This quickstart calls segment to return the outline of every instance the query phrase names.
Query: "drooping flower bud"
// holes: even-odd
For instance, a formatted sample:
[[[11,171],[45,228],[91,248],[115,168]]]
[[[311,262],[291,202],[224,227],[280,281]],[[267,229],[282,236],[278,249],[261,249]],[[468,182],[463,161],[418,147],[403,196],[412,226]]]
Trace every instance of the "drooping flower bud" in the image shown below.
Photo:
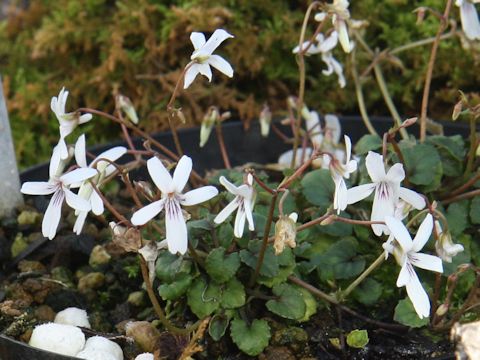
[[[140,123],[135,109],[133,105],[133,104],[129,98],[121,94],[117,94],[116,99],[117,107],[126,114],[127,118],[133,123],[136,124]]]
[[[289,216],[281,215],[275,225],[275,238],[273,246],[275,250],[275,255],[279,255],[284,251],[285,245],[289,246],[291,248],[296,248],[296,222],[298,218],[297,213],[293,212]]]
[[[261,135],[264,137],[268,137],[270,129],[270,126],[272,118],[272,114],[267,104],[264,104],[262,111],[261,111],[259,119],[261,128]]]
[[[435,228],[438,235],[438,238],[435,244],[435,248],[437,253],[440,258],[446,262],[451,263],[452,261],[452,257],[456,256],[459,252],[465,251],[463,245],[459,244],[454,244],[452,240],[451,232],[445,232],[443,231],[439,222],[435,220]]]
[[[216,123],[220,119],[220,115],[217,107],[210,107],[209,111],[207,113],[204,117],[202,121],[200,132],[200,147],[204,146],[208,140],[212,130]]]
[[[455,104],[452,115],[452,120],[457,120],[461,113],[463,108],[463,100],[460,100]]]

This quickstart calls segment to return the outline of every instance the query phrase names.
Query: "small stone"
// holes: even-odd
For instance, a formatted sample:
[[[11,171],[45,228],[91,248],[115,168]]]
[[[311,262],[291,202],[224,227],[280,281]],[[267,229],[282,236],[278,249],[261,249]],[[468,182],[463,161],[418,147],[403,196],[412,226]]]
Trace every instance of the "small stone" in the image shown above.
[[[160,337],[159,331],[150,323],[146,321],[138,321],[134,322],[131,322],[126,325],[126,335],[133,338],[143,351],[150,352],[154,351],[155,345],[157,341]]]
[[[46,270],[45,266],[41,263],[37,261],[33,261],[23,260],[19,262],[18,267],[18,268],[21,273],[36,272],[45,272]]]
[[[18,224],[21,226],[29,225],[33,225],[39,223],[41,218],[42,218],[42,215],[36,211],[30,210],[24,210],[18,215],[17,220]]]
[[[480,321],[464,324],[456,323],[453,327],[451,331],[451,339],[456,342],[456,359],[474,360],[480,358],[480,349],[479,345],[480,339]]]
[[[293,351],[297,352],[301,351],[304,347],[309,338],[307,332],[301,328],[292,326],[285,328],[281,329],[275,332],[272,339],[272,344],[279,345],[284,345],[289,346]]]
[[[78,284],[77,289],[78,287],[79,292],[84,293],[88,291],[89,290],[96,289],[104,285],[105,280],[105,276],[103,273],[99,272],[92,272],[80,278]]]
[[[139,307],[143,305],[144,303],[145,295],[143,291],[136,291],[129,294],[127,302],[132,305],[135,306]]]
[[[87,312],[85,310],[74,307],[69,307],[57,313],[54,322],[59,324],[63,324],[76,326],[80,327],[91,328],[88,318]]]
[[[85,346],[85,337],[81,330],[77,327],[69,325],[51,323],[36,326],[29,341],[29,345],[38,348],[60,354],[70,356],[74,356]]]
[[[51,307],[47,305],[39,305],[35,310],[35,318],[40,321],[43,322],[51,322],[53,321],[55,317],[55,313]]]
[[[281,347],[268,347],[264,353],[260,356],[259,357],[260,360],[295,360],[296,358],[293,354],[289,348],[283,346]]]
[[[85,345],[84,351],[89,350],[93,350],[105,352],[113,356],[114,360],[123,360],[124,356],[123,357],[123,352],[120,346],[116,343],[104,337],[98,336],[93,336],[88,339]],[[86,358],[89,359],[91,358]]]
[[[136,360],[154,360],[154,355],[151,353],[141,353],[143,354],[139,354],[135,359]]]
[[[73,276],[72,272],[67,268],[65,267],[60,266],[53,268],[51,271],[51,275],[52,279],[53,279],[60,282],[70,288],[74,288]]]
[[[101,265],[107,264],[110,261],[111,257],[110,255],[105,249],[102,245],[96,245],[92,250],[89,261],[90,266],[95,267]]]
[[[11,254],[12,258],[14,258],[27,248],[29,244],[27,240],[23,235],[22,233],[18,233],[15,238],[11,246]]]

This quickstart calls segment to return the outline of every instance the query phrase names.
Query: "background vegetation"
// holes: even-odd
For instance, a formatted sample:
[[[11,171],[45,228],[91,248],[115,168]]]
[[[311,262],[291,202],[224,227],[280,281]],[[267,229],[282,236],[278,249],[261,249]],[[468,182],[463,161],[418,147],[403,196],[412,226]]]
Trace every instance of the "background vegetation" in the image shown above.
[[[220,52],[234,67],[236,76],[231,80],[216,72],[211,85],[203,78],[198,80],[180,97],[179,104],[183,107],[189,127],[200,122],[207,107],[215,103],[224,110],[230,110],[245,122],[254,121],[266,101],[274,111],[282,111],[287,96],[297,93],[298,68],[291,50],[297,42],[307,1],[266,0],[260,1],[236,0],[190,0],[186,1],[144,0],[84,0],[37,0],[25,8],[12,5],[8,18],[0,23],[0,63],[18,159],[23,167],[49,158],[52,146],[58,139],[57,123],[50,109],[50,98],[57,95],[62,85],[71,90],[69,109],[84,106],[110,111],[114,109],[113,94],[119,92],[131,98],[140,116],[142,126],[150,131],[166,129],[165,108],[181,70],[189,60],[192,49],[189,36],[192,31],[211,32],[220,26],[235,35],[235,39],[225,43]],[[352,18],[367,20],[369,24],[365,36],[373,49],[391,48],[434,35],[439,21],[433,16],[427,15],[425,21],[417,25],[414,9],[419,6],[430,6],[441,11],[444,0],[415,1],[401,0],[376,0],[351,1]],[[430,116],[441,119],[449,118],[453,104],[458,96],[457,90],[472,91],[480,79],[478,70],[479,49],[458,36],[441,43],[434,76]],[[430,45],[401,53],[396,63],[382,63],[390,91],[402,114],[406,116],[418,114],[425,69],[429,57]],[[348,59],[339,49],[335,55],[346,67],[347,87],[340,90],[334,76],[327,78],[321,74],[323,64],[318,56],[307,59],[307,88],[306,101],[311,109],[342,114],[358,113]],[[363,85],[370,114],[388,114],[372,76]],[[97,129],[89,137],[90,143],[104,141],[118,133],[109,131],[111,123],[95,120],[86,125]],[[367,60],[359,58],[360,73],[368,66]],[[458,8],[454,7],[452,16],[458,19]],[[457,46],[462,40],[464,47]]]

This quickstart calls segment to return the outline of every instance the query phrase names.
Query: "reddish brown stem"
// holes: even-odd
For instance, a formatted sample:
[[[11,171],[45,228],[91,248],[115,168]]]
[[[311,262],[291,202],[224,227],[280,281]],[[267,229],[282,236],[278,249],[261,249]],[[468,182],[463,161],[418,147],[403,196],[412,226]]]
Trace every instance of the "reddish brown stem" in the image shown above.
[[[217,123],[215,127],[216,127],[216,130],[217,138],[221,153],[224,164],[226,169],[231,169],[231,165],[229,159],[228,153],[225,145],[221,123]]]
[[[439,45],[441,38],[442,33],[444,32],[448,25],[448,20],[451,7],[452,4],[452,0],[448,0],[436,34],[435,39],[433,43],[427,70],[424,87],[421,109],[420,122],[420,141],[423,142],[425,141],[426,133],[426,127],[428,106],[430,90],[431,83],[433,74],[433,70]]]

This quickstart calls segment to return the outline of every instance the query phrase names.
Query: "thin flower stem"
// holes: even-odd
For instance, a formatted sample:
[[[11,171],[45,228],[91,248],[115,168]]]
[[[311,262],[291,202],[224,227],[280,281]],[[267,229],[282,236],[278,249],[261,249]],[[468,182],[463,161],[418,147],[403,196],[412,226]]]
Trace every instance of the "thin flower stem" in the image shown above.
[[[373,221],[361,220],[357,220],[346,218],[341,217],[336,215],[331,215],[332,217],[332,221],[337,221],[351,224],[360,225],[369,226],[374,224],[385,225],[385,222],[383,221]]]
[[[328,212],[327,213],[320,217],[316,219],[314,219],[297,227],[297,232],[300,232],[309,228],[313,226],[317,225],[321,223],[329,217],[332,215],[330,214],[332,213]]]
[[[231,169],[231,166],[227,150],[225,145],[221,123],[217,122],[216,127],[215,125],[216,130],[217,138],[221,153],[224,164],[226,169]]]
[[[175,112],[173,106],[176,99],[179,93],[180,89],[180,85],[182,82],[188,69],[194,64],[191,62],[186,65],[178,79],[171,97],[167,105],[168,118],[169,126],[171,130],[177,152],[182,157],[183,152],[176,128],[173,122],[173,117]]]
[[[305,162],[289,177],[283,180],[278,187],[277,190],[287,189],[294,180],[302,174],[309,167],[313,160],[317,158],[318,154],[316,150],[315,149],[309,159]]]
[[[377,82],[385,102],[397,126],[401,127],[402,121],[389,92],[387,85],[380,67],[378,63],[373,66],[373,67]],[[403,139],[408,139],[408,135],[405,129],[400,127],[400,133]]]
[[[276,205],[276,201],[279,193],[275,192],[272,196],[268,215],[264,230],[263,241],[259,252],[256,266],[255,271],[250,279],[249,284],[250,288],[254,286],[258,276],[260,272],[261,267],[263,263],[266,249],[268,244],[270,230],[273,222],[273,218]]]
[[[431,323],[434,324],[436,316],[436,312],[438,308],[438,302],[440,295],[442,279],[442,274],[438,273],[435,273],[435,279],[434,290],[432,299],[431,304],[431,312],[430,310]]]
[[[476,155],[477,144],[476,125],[476,117],[473,115],[471,115],[469,123],[470,125],[470,147],[467,159],[467,162],[464,175],[464,178],[468,178],[470,176],[473,169],[474,162]]]
[[[385,261],[385,255],[383,252],[370,266],[351,283],[345,290],[340,293],[341,299],[345,299],[364,279],[380,265]]]
[[[282,195],[279,201],[278,210],[279,208],[279,215],[282,216],[284,215],[284,203],[286,199],[289,194],[289,190],[287,188]]]
[[[471,289],[467,297],[467,298],[460,309],[453,315],[448,325],[450,327],[457,322],[469,307],[475,299],[477,295],[479,287],[480,287],[480,274],[477,274],[477,276],[475,282],[471,288]]]
[[[273,123],[271,125],[271,129],[274,131],[277,136],[285,142],[289,142],[293,139],[291,139],[286,135]]]
[[[376,131],[371,122],[367,112],[364,98],[363,93],[362,85],[360,80],[358,74],[356,59],[356,50],[354,49],[351,53],[352,73],[355,86],[357,101],[361,116],[364,123],[368,131],[373,135],[379,135]]]
[[[317,288],[292,275],[291,274],[288,278],[291,282],[304,288],[319,298],[328,302],[336,306],[345,312],[360,319],[377,327],[393,331],[408,331],[409,328],[403,325],[391,324],[369,318],[357,312],[342,304],[334,297],[325,293]]]
[[[432,47],[429,61],[426,74],[422,101],[420,119],[420,142],[424,142],[426,137],[427,114],[431,83],[433,74],[433,70],[436,58],[437,52],[441,38],[442,33],[444,32],[448,25],[448,20],[451,7],[452,3],[452,0],[447,0],[444,12],[440,22],[440,25],[437,31]]]
[[[125,122],[118,118],[110,114],[98,110],[87,108],[79,108],[77,111],[87,112],[101,116],[109,119],[119,124],[123,124],[138,135],[148,140],[155,146],[159,149],[167,156],[176,161],[177,161],[181,158],[156,140],[147,133],[132,124]],[[191,179],[197,182],[202,184],[206,184],[206,181],[194,170],[192,170],[191,175]]]
[[[480,180],[480,172],[479,172],[475,175],[469,180],[464,184],[455,190],[453,192],[449,193],[449,197],[454,196],[460,194],[472,186],[478,181]]]
[[[269,187],[259,178],[258,177],[254,171],[255,170],[251,170],[247,172],[250,173],[253,177],[257,184],[269,193],[273,195],[275,192],[275,190],[274,190]]]
[[[431,37],[424,39],[420,40],[407,44],[400,46],[389,51],[388,50],[388,54],[393,55],[418,47],[426,45],[433,43],[436,39],[436,37]],[[444,34],[440,36],[440,40],[443,40],[451,38],[457,35],[457,31],[451,31],[451,32]]]
[[[197,321],[196,323],[186,328],[179,328],[173,325],[167,318],[158,300],[150,282],[147,264],[141,255],[139,255],[140,259],[140,265],[143,279],[146,287],[147,293],[157,315],[159,319],[162,324],[166,329],[174,334],[179,335],[187,335],[194,331],[201,324],[202,320]]]
[[[94,190],[100,197],[107,208],[117,219],[119,221],[123,223],[126,223],[129,227],[133,226],[130,221],[116,210],[100,191],[96,185],[93,181],[89,180],[90,184]]]
[[[478,189],[472,191],[455,196],[449,198],[442,201],[441,200],[442,205],[446,205],[451,203],[467,199],[480,195],[480,189]]]
[[[407,168],[406,164],[405,159],[401,150],[393,135],[389,136],[388,137],[388,141],[392,144],[393,148],[404,168],[405,172],[405,180],[404,178],[405,185],[409,187],[411,185],[409,180]],[[400,132],[405,129],[401,128],[403,129],[400,129]]]
[[[299,50],[298,56],[299,78],[299,84],[297,104],[297,115],[295,123],[294,135],[293,154],[291,165],[291,168],[295,168],[296,156],[298,149],[300,141],[300,132],[302,116],[302,111],[304,99],[305,85],[305,67],[304,52]],[[302,49],[302,46],[305,39],[306,30],[310,16],[313,9],[320,5],[320,2],[314,0],[309,6],[306,12],[303,22],[300,35],[299,42],[299,48]]]

